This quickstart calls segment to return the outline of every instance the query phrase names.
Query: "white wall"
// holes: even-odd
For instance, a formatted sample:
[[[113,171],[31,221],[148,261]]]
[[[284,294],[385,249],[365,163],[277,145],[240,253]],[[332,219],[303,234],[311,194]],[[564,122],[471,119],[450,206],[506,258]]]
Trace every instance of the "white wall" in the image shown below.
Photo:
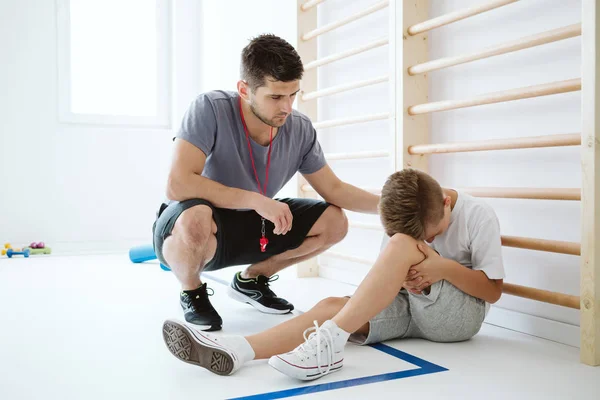
[[[171,130],[124,129],[62,124],[57,121],[56,14],[53,0],[5,0],[0,3],[0,88],[0,241],[20,245],[41,239],[58,251],[121,251],[136,243],[149,243],[154,213],[162,198],[171,154]],[[175,10],[173,127],[177,127],[188,104],[200,91],[219,88],[234,90],[238,76],[240,51],[251,37],[266,32],[276,33],[296,45],[295,1],[266,0],[247,2],[232,0],[209,1],[177,0]],[[429,171],[447,187],[484,186],[580,187],[579,148],[569,148],[470,153],[433,156]],[[580,76],[580,38],[573,39],[429,74],[431,100],[463,98],[482,93]],[[579,132],[579,92],[542,98],[434,114],[431,118],[432,142],[439,142]],[[580,21],[580,1],[571,0],[559,2],[522,1],[430,33],[430,58],[461,53]],[[503,234],[579,242],[579,202],[489,200],[499,215]],[[504,253],[509,282],[574,294],[579,294],[579,257],[505,248]],[[389,122],[379,121],[324,130],[318,133],[326,153],[389,149]],[[319,99],[319,119],[329,119],[392,110],[388,86],[381,84]],[[319,37],[320,57],[388,35],[388,14],[386,8],[356,22]],[[319,86],[323,87],[384,74],[388,71],[388,50],[385,46],[319,69]],[[381,186],[393,167],[389,159],[357,161],[335,161],[330,164],[340,177],[358,185]],[[498,306],[577,326],[578,312],[505,295]],[[377,254],[382,233],[355,229],[334,250],[371,259]],[[326,24],[374,3],[370,0],[329,0],[319,6],[319,24]],[[357,284],[367,271],[364,265],[321,257],[321,273]],[[474,0],[431,0],[431,17],[478,3]],[[378,217],[349,213],[351,220],[378,223]],[[294,195],[293,181],[281,194]]]
[[[162,200],[171,154],[172,130],[161,130],[113,128],[59,123],[57,115],[58,90],[57,79],[57,27],[55,1],[43,0],[3,0],[0,4],[0,46],[2,57],[0,65],[0,179],[0,243],[10,242],[17,246],[36,241],[45,241],[56,252],[77,252],[124,251],[134,244],[151,242],[151,228],[156,210]],[[295,4],[271,0],[254,2],[177,0],[174,4],[173,91],[173,127],[178,128],[183,113],[191,100],[204,89],[221,87],[234,90],[238,76],[239,54],[247,39],[259,33],[269,31],[290,39],[295,39]]]
[[[429,165],[431,174],[447,187],[580,187],[580,154],[578,146],[565,148],[464,153],[431,156]],[[580,37],[560,42],[430,73],[430,100],[462,99],[489,92],[580,77],[581,54]],[[580,92],[439,113],[431,115],[431,139],[432,143],[580,132]],[[433,31],[430,35],[430,59],[467,53],[517,38],[580,22],[581,4],[575,0],[556,2],[532,0],[513,4]],[[579,242],[580,238],[580,202],[488,199],[500,218],[502,234]],[[517,249],[504,248],[504,256],[508,282],[577,295],[579,291],[579,257]],[[386,83],[321,99],[319,120],[391,110]],[[387,124],[382,121],[325,130],[319,133],[327,152],[389,149]],[[388,35],[388,13],[386,9],[319,38],[321,57]],[[383,47],[320,69],[319,88],[380,75],[387,71],[387,48]],[[564,323],[560,325],[571,337],[565,338],[563,333],[549,337],[576,345],[577,331],[568,327],[579,324],[579,311],[504,295],[497,307]],[[358,185],[379,186],[391,167],[389,161],[383,160],[337,161],[331,163],[337,174]],[[382,235],[373,231],[352,230],[345,241],[332,250],[360,257],[374,259]],[[322,274],[357,284],[367,271],[364,265],[322,256]],[[374,2],[368,1],[328,0],[320,6],[320,24],[334,21]],[[476,0],[431,0],[430,18],[480,3]],[[510,326],[526,331],[533,322],[521,322]],[[352,214],[350,219],[376,221],[370,217]],[[548,336],[548,332],[530,329],[532,333]],[[510,325],[501,318],[494,318],[494,323]]]
[[[366,87],[325,97],[319,99],[318,119],[323,120],[343,118],[369,114],[394,111],[388,83],[381,83],[376,85]],[[374,121],[371,122],[325,129],[318,131],[320,141],[326,153],[386,150],[393,151],[391,144],[390,121]],[[389,46],[383,46],[364,53],[332,63],[320,68],[318,72],[319,89],[388,74],[389,62]],[[388,36],[388,10],[385,8],[357,21],[318,37],[318,56],[323,57],[344,51]],[[381,187],[387,177],[393,170],[393,161],[387,158],[359,160],[336,160],[329,163],[339,178],[358,186]],[[343,242],[336,246],[331,250],[367,259],[375,259],[377,254],[382,236],[382,232],[373,230],[351,229]],[[338,279],[358,285],[366,272],[365,265],[324,256],[320,257],[320,276]],[[373,0],[329,0],[319,5],[318,22],[320,26],[333,22],[357,12],[373,4]],[[378,216],[348,212],[349,220],[379,224]]]

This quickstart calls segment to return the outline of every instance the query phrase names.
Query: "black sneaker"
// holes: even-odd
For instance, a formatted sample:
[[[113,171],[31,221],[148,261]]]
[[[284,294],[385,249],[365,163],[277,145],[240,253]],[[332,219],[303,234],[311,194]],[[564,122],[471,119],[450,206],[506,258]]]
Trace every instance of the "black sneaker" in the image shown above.
[[[228,292],[229,296],[241,302],[250,304],[262,312],[272,314],[284,314],[293,310],[294,306],[284,299],[278,297],[269,287],[269,283],[278,279],[278,274],[270,278],[261,275],[256,278],[248,279],[243,279],[240,271],[235,275]]]
[[[199,329],[206,331],[213,331],[220,330],[222,325],[222,319],[209,301],[209,294],[206,282],[197,289],[189,291],[182,291],[180,294],[180,303],[184,313],[185,320],[190,323],[197,325],[199,325]],[[214,295],[213,291],[210,296]]]

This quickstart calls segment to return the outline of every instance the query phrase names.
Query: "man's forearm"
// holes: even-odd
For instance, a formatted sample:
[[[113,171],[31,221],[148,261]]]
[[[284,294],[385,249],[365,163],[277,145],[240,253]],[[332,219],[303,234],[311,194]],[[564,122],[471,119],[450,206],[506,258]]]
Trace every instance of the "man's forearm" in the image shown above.
[[[376,214],[378,213],[379,196],[368,192],[351,185],[344,182],[331,192],[330,198],[325,198],[326,201],[341,208],[356,212]]]
[[[493,281],[489,279],[483,271],[476,271],[466,267],[453,260],[447,259],[443,259],[445,272],[444,279],[448,281],[462,291],[472,296],[483,300],[490,303],[495,303],[501,297],[501,288]]]
[[[172,200],[181,201],[194,198],[199,198],[207,200],[217,207],[231,209],[255,209],[261,195],[258,193],[235,188],[228,187],[212,180],[197,174],[193,174],[183,178],[177,178],[169,177],[167,188],[167,197]]]

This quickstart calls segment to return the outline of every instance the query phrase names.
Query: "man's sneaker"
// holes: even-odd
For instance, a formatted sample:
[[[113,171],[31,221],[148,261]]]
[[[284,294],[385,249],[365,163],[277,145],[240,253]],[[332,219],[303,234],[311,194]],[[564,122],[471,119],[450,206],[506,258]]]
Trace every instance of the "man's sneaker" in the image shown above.
[[[261,275],[256,278],[248,279],[243,279],[240,271],[235,275],[228,292],[229,296],[241,302],[250,304],[262,312],[272,314],[284,314],[293,310],[294,306],[283,298],[278,297],[269,287],[269,283],[278,279],[278,275],[268,278],[265,276]]]
[[[242,364],[234,351],[227,348],[221,344],[221,339],[215,335],[197,331],[192,329],[184,324],[174,320],[166,320],[163,325],[163,339],[170,352],[176,357],[181,360],[188,363],[200,366],[214,373],[221,375],[229,375],[239,369]]]
[[[315,326],[308,329],[304,332],[305,343],[299,346],[293,351],[269,358],[269,365],[285,375],[298,379],[307,381],[316,379],[333,372],[339,371],[343,367],[344,353],[344,347],[348,339],[349,334],[341,329],[332,321],[328,320],[319,327],[317,321],[313,321]],[[312,330],[314,330],[307,339],[306,334]]]
[[[222,319],[209,301],[209,294],[206,282],[197,289],[189,291],[182,291],[180,294],[180,303],[184,312],[184,316],[186,321],[199,326],[199,329],[210,331],[220,330],[222,325]],[[210,294],[212,296],[214,292]]]

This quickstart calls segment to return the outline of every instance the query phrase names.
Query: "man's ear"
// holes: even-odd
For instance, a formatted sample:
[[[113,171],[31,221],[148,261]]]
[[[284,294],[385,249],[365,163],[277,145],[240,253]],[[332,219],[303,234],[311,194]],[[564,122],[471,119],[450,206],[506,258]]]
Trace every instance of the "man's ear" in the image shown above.
[[[243,80],[238,80],[237,85],[238,92],[241,98],[245,100],[249,100],[249,96],[250,88],[247,82]]]

